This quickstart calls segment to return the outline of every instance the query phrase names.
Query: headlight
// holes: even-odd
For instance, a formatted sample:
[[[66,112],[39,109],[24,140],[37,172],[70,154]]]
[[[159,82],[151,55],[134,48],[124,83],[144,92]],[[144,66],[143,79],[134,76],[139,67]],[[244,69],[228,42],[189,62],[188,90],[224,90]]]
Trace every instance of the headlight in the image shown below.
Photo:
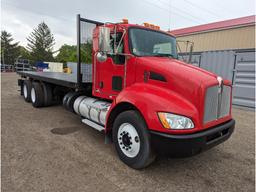
[[[168,129],[175,129],[179,130],[186,129],[190,129],[194,128],[194,125],[191,119],[188,118],[183,116],[173,114],[161,112],[159,112],[158,115],[161,122],[164,127]]]

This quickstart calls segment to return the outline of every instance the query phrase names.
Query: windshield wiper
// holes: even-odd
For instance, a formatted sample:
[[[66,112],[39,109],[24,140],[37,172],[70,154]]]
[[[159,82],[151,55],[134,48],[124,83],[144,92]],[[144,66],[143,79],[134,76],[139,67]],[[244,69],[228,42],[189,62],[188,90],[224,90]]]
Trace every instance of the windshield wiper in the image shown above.
[[[156,53],[151,56],[160,57],[170,57],[175,58],[175,56],[171,54],[167,53]]]

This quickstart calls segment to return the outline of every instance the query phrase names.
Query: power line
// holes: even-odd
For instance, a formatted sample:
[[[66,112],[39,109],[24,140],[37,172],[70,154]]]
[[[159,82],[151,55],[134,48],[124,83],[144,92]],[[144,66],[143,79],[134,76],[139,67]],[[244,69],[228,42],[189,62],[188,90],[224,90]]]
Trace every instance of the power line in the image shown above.
[[[47,15],[47,14],[37,10],[36,13],[31,12],[32,14],[36,14],[37,13],[43,16],[51,17],[56,19],[59,20],[63,20],[67,21],[71,22],[69,21],[74,21],[74,19],[69,19],[55,16],[49,15]],[[1,5],[4,6],[2,5],[7,5],[7,6],[22,10],[23,12],[24,10],[24,8],[18,6],[8,2],[7,4],[6,0],[4,4]]]
[[[203,10],[209,14],[216,17],[216,18],[220,18],[220,16],[218,15],[216,15],[216,13],[211,11],[211,10],[205,8],[198,5],[199,4],[193,3],[187,0],[182,0],[188,4],[190,4],[190,6],[192,6],[201,10]],[[166,2],[164,2],[160,0],[157,0],[160,2],[167,5],[169,4]]]
[[[189,20],[195,22],[199,24],[203,23],[202,22],[197,20],[198,19],[189,18],[191,17],[186,17],[175,10],[171,10],[174,12],[181,17],[182,17],[187,20]],[[148,4],[153,5],[153,6],[165,11],[169,13],[170,11],[169,10],[162,7],[158,5],[153,3],[146,0],[142,0]]]
[[[196,8],[198,8],[202,10],[203,10],[209,14],[214,16],[218,18],[221,16],[217,15],[215,14],[217,13],[215,13],[210,10],[198,5],[198,4],[191,2],[187,0],[182,0],[185,2]]]
[[[50,15],[48,15],[45,13],[38,11],[36,13],[32,12],[29,13],[35,15],[37,13],[40,15],[52,18],[58,20],[62,21],[64,20],[70,22],[75,22],[75,21],[74,19],[70,19],[59,17],[54,16]],[[19,9],[23,11],[25,10],[23,8],[16,5],[12,4],[8,2],[7,4],[5,1],[4,5],[7,6],[17,9]],[[25,43],[24,40],[23,42]],[[2,5],[3,7],[3,4]]]
[[[171,6],[171,5],[165,2],[163,2],[159,0],[157,1],[163,5],[165,4],[170,6],[174,8],[174,10],[177,10],[193,18],[197,20],[200,20],[204,22],[209,22],[203,19],[190,14],[184,10],[179,8],[175,6]],[[168,0],[170,1],[172,0]]]
[[[191,20],[189,21],[195,22],[199,24],[201,24],[203,22],[208,22],[206,21],[205,21],[200,18],[194,16],[186,12],[185,11],[173,6],[170,5],[172,4],[168,4],[169,8],[168,9],[151,2],[147,1],[148,0],[143,0],[144,2],[160,9],[165,11],[169,13],[169,24],[170,26],[171,14],[173,12],[186,20]],[[45,13],[38,11],[36,12],[42,15],[54,18],[58,20],[72,21],[74,20],[70,19],[54,16],[50,15],[50,16]],[[5,2],[4,5],[10,6],[18,9],[22,9],[22,10],[24,9],[16,5],[10,3]],[[187,15],[191,17],[187,17],[180,13],[181,12]],[[173,10],[171,10],[171,7],[176,8]],[[159,0],[158,1],[158,2],[162,3],[164,3]],[[179,10],[180,12],[179,12],[175,10]],[[33,12],[32,14],[34,14]]]

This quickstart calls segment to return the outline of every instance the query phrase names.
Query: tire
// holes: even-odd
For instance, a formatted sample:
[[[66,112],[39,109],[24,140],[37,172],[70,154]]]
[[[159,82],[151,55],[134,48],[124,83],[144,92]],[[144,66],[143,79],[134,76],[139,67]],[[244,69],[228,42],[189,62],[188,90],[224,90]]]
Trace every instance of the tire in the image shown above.
[[[151,148],[150,135],[146,124],[142,116],[137,111],[132,110],[126,111],[118,115],[114,122],[113,129],[113,140],[115,147],[120,159],[126,164],[130,167],[136,169],[142,169],[146,167],[154,161],[155,155]],[[127,150],[128,146],[130,148]]]
[[[62,103],[64,108],[68,110],[67,103],[67,102],[69,98],[74,92],[68,92],[63,98]]]
[[[22,89],[22,93],[23,97],[26,102],[31,102],[31,92],[32,84],[30,80],[24,80]]]
[[[40,83],[36,82],[34,82],[32,83],[31,96],[31,100],[33,107],[40,108],[38,107],[43,107],[44,105],[44,94],[43,89]]]
[[[73,92],[73,94],[70,94],[68,98],[66,103],[66,107],[69,111],[74,112],[74,110],[73,106],[75,101],[81,94],[78,92]]]
[[[20,95],[23,96],[24,94],[23,93],[23,89],[24,83],[22,81],[22,84],[20,86],[21,90],[20,88]]]
[[[53,93],[51,85],[47,83],[43,83],[42,85],[44,94],[44,106],[48,106],[52,105],[53,101]]]

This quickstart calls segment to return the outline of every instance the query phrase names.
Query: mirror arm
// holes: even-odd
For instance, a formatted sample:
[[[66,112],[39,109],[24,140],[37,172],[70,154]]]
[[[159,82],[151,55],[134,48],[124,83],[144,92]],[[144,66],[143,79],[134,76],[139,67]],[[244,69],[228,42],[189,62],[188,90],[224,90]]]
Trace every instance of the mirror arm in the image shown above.
[[[114,40],[114,51],[115,53],[117,49],[116,48],[116,39],[115,37]],[[115,36],[116,38],[116,26],[115,24],[114,31]]]

